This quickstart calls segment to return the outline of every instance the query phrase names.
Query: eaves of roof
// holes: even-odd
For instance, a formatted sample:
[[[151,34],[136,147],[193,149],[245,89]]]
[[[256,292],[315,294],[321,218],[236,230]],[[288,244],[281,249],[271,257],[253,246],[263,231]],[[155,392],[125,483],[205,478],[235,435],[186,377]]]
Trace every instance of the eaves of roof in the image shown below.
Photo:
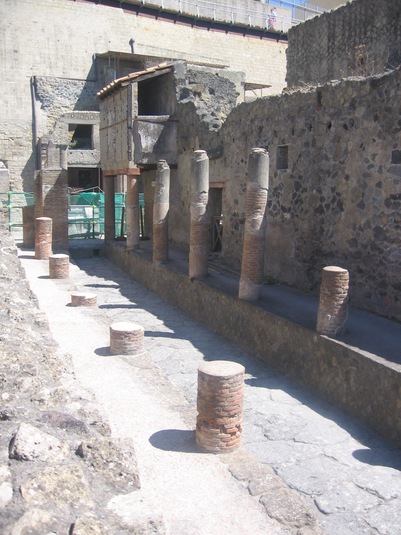
[[[117,79],[113,81],[105,87],[98,92],[96,96],[101,99],[108,97],[108,96],[121,88],[126,86],[132,83],[136,83],[147,79],[165,74],[171,72],[174,64],[168,63],[163,63],[156,66],[151,67],[145,70],[134,72],[126,76]]]

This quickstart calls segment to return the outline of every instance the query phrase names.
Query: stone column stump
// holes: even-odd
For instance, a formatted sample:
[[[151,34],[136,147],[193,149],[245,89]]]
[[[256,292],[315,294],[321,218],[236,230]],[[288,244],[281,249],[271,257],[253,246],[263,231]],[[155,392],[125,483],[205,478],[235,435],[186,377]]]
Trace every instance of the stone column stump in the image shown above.
[[[251,152],[248,163],[248,169],[247,188],[245,202],[245,221],[243,247],[241,270],[238,295],[240,299],[251,301],[257,301],[261,294],[263,282],[264,270],[265,237],[266,229],[266,209],[268,196],[269,180],[269,154],[264,148],[254,148]]]
[[[349,279],[349,274],[347,270],[340,267],[333,266],[329,266],[322,269],[322,277],[316,330],[321,334],[329,336],[336,336],[344,333],[346,329],[346,325],[348,314],[348,301]]]
[[[169,202],[170,178],[170,168],[165,160],[159,160],[157,167],[157,171],[155,185],[153,212],[153,262],[158,263],[168,262],[168,224]]]
[[[54,254],[49,256],[49,277],[52,279],[67,279],[69,276],[69,255],[65,254]]]
[[[127,237],[126,246],[127,250],[135,250],[139,249],[140,239],[139,216],[139,185],[138,178],[130,176],[127,179],[126,206],[126,227]]]
[[[43,259],[47,260],[52,253],[52,219],[47,217],[38,217],[35,221],[35,258],[39,259]]]
[[[209,221],[207,215],[207,210],[209,186],[209,159],[205,150],[195,150],[192,162],[193,169],[191,180],[190,215],[190,237],[189,260],[189,278],[203,277],[207,276],[208,272],[209,234]]]
[[[96,294],[91,293],[79,292],[75,292],[71,294],[71,305],[74,306],[96,306],[97,304],[97,298]]]
[[[242,426],[243,394],[244,384],[244,374],[245,370],[242,365],[228,361],[213,361],[201,364],[198,369],[198,387],[197,408],[198,412],[195,435],[197,444],[206,451],[217,453],[224,453],[233,451],[240,445]]]
[[[116,322],[110,325],[110,352],[115,355],[119,354],[128,355],[137,355],[144,352],[144,328],[137,324],[129,322]]]

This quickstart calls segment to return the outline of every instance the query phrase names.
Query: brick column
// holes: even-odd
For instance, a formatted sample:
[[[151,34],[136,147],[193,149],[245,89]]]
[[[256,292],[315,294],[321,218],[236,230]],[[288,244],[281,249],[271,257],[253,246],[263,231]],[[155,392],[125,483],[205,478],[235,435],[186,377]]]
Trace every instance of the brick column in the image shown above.
[[[344,333],[346,329],[346,325],[348,314],[348,301],[349,279],[349,274],[347,270],[340,267],[333,266],[329,266],[322,269],[322,277],[316,330],[321,334],[329,336],[336,336]]]
[[[73,292],[71,295],[71,306],[77,306],[75,307],[84,306],[96,306],[97,304],[97,298],[96,294],[92,293],[78,292]]]
[[[266,218],[266,210],[269,181],[269,155],[265,149],[257,148],[253,148],[249,158],[248,169],[247,189],[245,203],[245,224],[241,273],[239,287],[239,298],[244,300],[255,301],[259,299],[263,282],[264,270],[264,261]]]
[[[158,162],[155,186],[153,212],[153,262],[168,262],[168,222],[169,202],[170,180],[170,168],[165,160],[161,160]]]
[[[104,210],[104,214],[105,222],[104,220],[105,232],[105,240],[114,240],[116,235],[115,232],[115,176],[105,176],[103,181],[104,193],[104,199],[105,205]]]
[[[117,322],[110,325],[110,352],[115,355],[119,354],[128,355],[138,355],[144,351],[144,328],[138,324],[127,322]]]
[[[198,150],[194,152],[193,167],[191,185],[190,218],[190,240],[189,263],[189,277],[202,277],[208,274],[209,232],[207,216],[206,212],[208,200],[209,182],[209,161],[206,151]]]
[[[42,158],[42,168],[38,173],[35,182],[35,207],[36,217],[48,217],[53,220],[52,237],[52,243],[53,249],[62,252],[68,250],[68,175],[67,152],[67,146],[50,141],[41,144]]]
[[[126,206],[126,216],[127,238],[126,247],[127,245],[127,250],[135,250],[139,249],[140,240],[139,217],[139,185],[138,178],[133,176],[128,176],[127,179]]]
[[[52,219],[47,217],[40,217],[36,218],[35,225],[35,258],[40,259],[48,259],[52,252]]]
[[[211,452],[229,452],[237,448],[240,444],[242,429],[242,422],[244,375],[245,370],[242,365],[228,361],[214,361],[201,364],[198,370],[198,388],[197,407],[198,413],[196,427],[196,442],[202,448]]]
[[[69,277],[69,255],[65,254],[55,254],[49,256],[49,278],[54,279],[65,279]]]

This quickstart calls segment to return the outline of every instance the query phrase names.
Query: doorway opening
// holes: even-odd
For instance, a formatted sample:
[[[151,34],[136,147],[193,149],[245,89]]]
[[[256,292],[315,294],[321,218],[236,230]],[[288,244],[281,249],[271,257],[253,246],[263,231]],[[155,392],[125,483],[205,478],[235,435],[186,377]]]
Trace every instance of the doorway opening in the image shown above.
[[[219,187],[211,187],[209,190],[209,198],[208,207],[211,219],[211,253],[218,253],[222,251],[223,243],[223,215],[222,210],[223,188]]]

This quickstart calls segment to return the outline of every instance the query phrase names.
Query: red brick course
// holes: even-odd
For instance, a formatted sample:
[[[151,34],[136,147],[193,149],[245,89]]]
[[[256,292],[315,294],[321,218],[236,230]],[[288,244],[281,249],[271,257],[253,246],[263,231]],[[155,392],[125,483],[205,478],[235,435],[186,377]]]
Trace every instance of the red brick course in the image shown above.
[[[112,354],[137,355],[144,351],[144,328],[138,324],[127,322],[117,322],[110,325],[110,350]]]
[[[49,277],[52,279],[65,279],[69,277],[69,255],[63,254],[55,254],[49,256]]]
[[[335,336],[345,332],[348,313],[349,274],[347,270],[336,266],[329,266],[322,269],[322,280],[320,290],[320,296],[316,330],[321,334],[331,336]]]
[[[198,414],[196,428],[196,440],[198,445],[205,450],[218,453],[232,451],[240,445],[242,426],[243,394],[244,382],[244,367],[237,363],[226,361],[213,361],[202,364],[198,370],[198,395],[197,404]]]
[[[47,217],[37,217],[35,223],[35,258],[40,259],[48,259],[52,252],[52,219]]]

